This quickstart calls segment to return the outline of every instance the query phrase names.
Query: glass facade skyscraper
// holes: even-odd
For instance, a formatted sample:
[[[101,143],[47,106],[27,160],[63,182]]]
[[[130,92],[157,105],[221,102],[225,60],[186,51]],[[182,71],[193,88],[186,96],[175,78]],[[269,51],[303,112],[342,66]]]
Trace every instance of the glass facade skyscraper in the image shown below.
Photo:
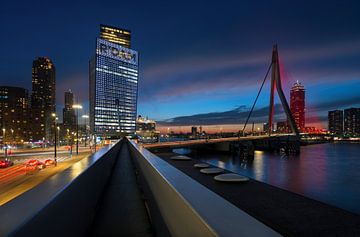
[[[137,105],[138,77],[138,52],[102,38],[97,38],[96,43],[96,55],[90,62],[90,69],[89,73],[90,85],[90,128],[93,134],[100,136],[117,137],[134,134],[136,127]]]

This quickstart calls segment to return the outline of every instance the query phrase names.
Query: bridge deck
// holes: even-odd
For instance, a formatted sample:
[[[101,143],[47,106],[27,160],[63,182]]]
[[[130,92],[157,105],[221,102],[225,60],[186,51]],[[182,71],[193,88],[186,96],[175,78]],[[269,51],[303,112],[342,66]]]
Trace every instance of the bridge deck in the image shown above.
[[[149,149],[156,148],[177,147],[189,146],[205,144],[210,144],[223,142],[242,141],[249,141],[256,140],[267,139],[270,137],[267,135],[262,135],[258,136],[237,137],[222,138],[212,139],[201,139],[193,140],[179,141],[165,142],[149,144],[144,144],[143,147]],[[295,136],[292,134],[287,134],[285,135],[275,135],[269,136],[272,138],[287,138]]]
[[[198,169],[193,168],[193,164],[198,162],[196,160],[188,161],[174,161],[168,158],[174,155],[173,153],[157,153],[157,155],[189,176],[241,209],[285,236],[360,236],[360,216],[300,195],[263,183],[253,180],[245,184],[230,184],[220,183],[214,180],[213,176],[200,173]]]
[[[153,236],[151,226],[146,211],[142,196],[138,187],[134,169],[128,147],[125,143],[116,160],[111,176],[100,201],[96,215],[90,233],[94,236],[137,236],[148,237]]]

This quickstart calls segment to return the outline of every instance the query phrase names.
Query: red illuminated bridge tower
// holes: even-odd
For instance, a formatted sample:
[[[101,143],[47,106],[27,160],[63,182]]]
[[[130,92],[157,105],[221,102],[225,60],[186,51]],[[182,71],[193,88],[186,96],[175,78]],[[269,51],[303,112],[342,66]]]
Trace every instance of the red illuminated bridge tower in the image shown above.
[[[276,89],[278,94],[283,108],[286,114],[289,125],[293,133],[295,133],[298,138],[299,136],[299,131],[296,125],[295,121],[288,104],[286,100],[286,98],[282,90],[280,71],[280,68],[278,54],[277,45],[273,45],[272,59],[272,63],[271,67],[272,71],[271,80],[271,85],[270,90],[271,88],[269,109],[268,132],[269,136],[271,135],[273,128],[272,129],[274,110],[274,99],[275,87]]]

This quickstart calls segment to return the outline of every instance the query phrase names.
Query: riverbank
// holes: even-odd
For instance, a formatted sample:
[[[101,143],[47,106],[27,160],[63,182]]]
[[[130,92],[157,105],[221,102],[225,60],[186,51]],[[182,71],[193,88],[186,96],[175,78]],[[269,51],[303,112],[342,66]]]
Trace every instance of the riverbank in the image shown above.
[[[360,236],[360,216],[341,209],[273,186],[251,179],[248,183],[242,184],[230,184],[220,183],[214,180],[213,176],[200,173],[200,171],[192,166],[199,161],[195,159],[188,161],[174,161],[169,158],[176,154],[172,153],[157,153],[157,155],[186,174],[241,209],[282,234],[288,236]]]

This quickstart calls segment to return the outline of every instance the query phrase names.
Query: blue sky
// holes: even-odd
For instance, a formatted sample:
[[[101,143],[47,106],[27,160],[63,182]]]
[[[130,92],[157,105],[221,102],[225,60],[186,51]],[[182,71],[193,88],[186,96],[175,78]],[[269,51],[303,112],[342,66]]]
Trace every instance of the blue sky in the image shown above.
[[[100,23],[126,28],[132,30],[132,47],[140,52],[140,68],[138,113],[159,120],[185,115],[230,110],[242,105],[250,107],[271,59],[272,45],[277,42],[284,72],[284,90],[288,95],[290,86],[297,80],[301,81],[306,89],[306,102],[309,112],[317,116],[324,116],[327,110],[352,106],[359,106],[360,78],[360,16],[358,12],[360,5],[359,1],[221,1],[186,1],[157,1],[38,1],[34,2],[22,1],[3,1],[0,11],[0,19],[2,26],[0,41],[0,85],[20,86],[31,89],[31,61],[39,56],[47,56],[54,61],[57,71],[57,95],[58,111],[62,108],[64,91],[70,88],[76,93],[79,102],[88,105],[88,61],[94,53],[95,39],[98,34]],[[260,98],[258,107],[266,106],[268,102],[268,84]]]

